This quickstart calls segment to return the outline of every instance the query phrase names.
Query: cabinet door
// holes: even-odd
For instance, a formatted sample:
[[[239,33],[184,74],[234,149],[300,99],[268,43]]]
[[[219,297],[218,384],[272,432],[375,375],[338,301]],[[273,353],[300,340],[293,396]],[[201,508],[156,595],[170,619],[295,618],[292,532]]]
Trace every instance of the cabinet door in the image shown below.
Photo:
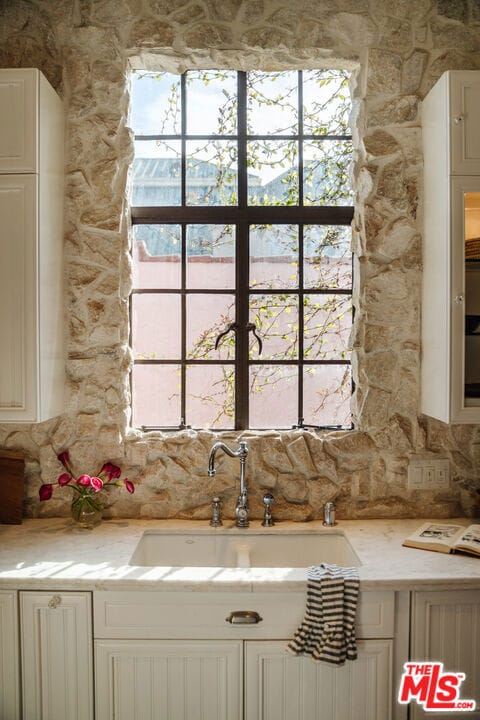
[[[80,593],[60,593],[20,592],[21,610],[22,686],[23,708],[23,720],[93,720],[93,663],[91,609],[91,594],[86,592]]]
[[[20,720],[20,715],[19,655],[18,638],[17,603],[17,593],[13,591],[1,591],[0,596],[0,718],[5,718],[9,720]]]
[[[36,141],[38,117],[38,69],[1,69],[0,74],[0,173],[28,173],[37,172],[38,167],[37,158],[37,145]]]
[[[450,73],[450,125],[451,147],[451,174],[469,174],[480,175],[480,136],[478,132],[478,125],[480,117],[480,71],[455,71]]]
[[[245,697],[246,709],[245,720],[389,720],[391,714],[392,640],[368,640],[358,642],[358,658],[338,668],[315,662],[309,657],[293,657],[285,651],[286,642],[263,642],[247,641],[246,646],[246,680]]]
[[[33,175],[0,175],[0,346],[2,350],[0,361],[0,420],[5,421],[16,421],[35,420],[37,408],[36,397],[36,357],[37,353],[36,342],[37,251],[36,242],[37,177]]]
[[[466,677],[460,688],[460,696],[464,699],[474,699],[477,703],[476,711],[460,713],[471,720],[480,720],[480,591],[457,591],[455,592],[414,592],[413,604],[411,661],[428,660],[443,662],[445,671],[466,673]],[[446,712],[425,712],[416,702],[412,702],[410,708],[410,717],[414,720],[425,718],[429,720],[445,719]]]
[[[96,674],[96,720],[211,720],[242,720],[241,685],[242,681],[241,642],[219,641],[212,642],[196,641],[163,641],[97,640],[95,644]]]

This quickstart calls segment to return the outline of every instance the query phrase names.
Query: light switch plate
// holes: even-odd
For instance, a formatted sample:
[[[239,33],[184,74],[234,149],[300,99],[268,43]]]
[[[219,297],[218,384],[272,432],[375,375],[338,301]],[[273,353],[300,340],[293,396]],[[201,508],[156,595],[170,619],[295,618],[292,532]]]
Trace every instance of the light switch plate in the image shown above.
[[[437,491],[444,490],[448,490],[450,486],[450,468],[448,459],[416,458],[411,458],[409,462],[407,488],[409,490],[432,490]]]

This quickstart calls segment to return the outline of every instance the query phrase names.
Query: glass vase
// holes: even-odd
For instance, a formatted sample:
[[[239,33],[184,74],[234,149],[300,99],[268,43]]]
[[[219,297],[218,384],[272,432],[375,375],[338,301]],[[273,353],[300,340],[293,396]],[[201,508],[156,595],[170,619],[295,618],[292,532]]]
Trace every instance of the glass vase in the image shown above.
[[[74,499],[71,506],[71,515],[76,524],[82,528],[91,529],[98,525],[101,522],[103,509],[101,504],[97,500],[90,496],[81,496]]]

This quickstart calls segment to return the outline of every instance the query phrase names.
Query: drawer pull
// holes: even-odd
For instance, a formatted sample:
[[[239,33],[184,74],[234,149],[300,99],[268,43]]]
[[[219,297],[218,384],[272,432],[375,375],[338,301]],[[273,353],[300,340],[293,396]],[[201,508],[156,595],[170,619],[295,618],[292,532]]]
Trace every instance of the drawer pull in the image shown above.
[[[262,621],[262,617],[255,611],[233,611],[226,619],[226,621],[232,624],[257,624]]]

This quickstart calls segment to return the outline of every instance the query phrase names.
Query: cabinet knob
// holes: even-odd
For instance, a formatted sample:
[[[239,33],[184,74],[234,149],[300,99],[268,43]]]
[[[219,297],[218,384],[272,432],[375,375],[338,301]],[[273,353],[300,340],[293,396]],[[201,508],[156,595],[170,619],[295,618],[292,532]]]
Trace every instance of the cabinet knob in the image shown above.
[[[460,294],[461,295],[456,295],[454,298],[454,303],[458,304],[462,304],[464,301],[464,296]]]
[[[62,600],[60,596],[59,595],[55,595],[49,600],[48,605],[48,607],[54,609],[56,608],[61,604]]]
[[[460,115],[455,116],[453,120],[455,125],[460,125],[463,123],[464,119],[464,115],[460,114]]]

